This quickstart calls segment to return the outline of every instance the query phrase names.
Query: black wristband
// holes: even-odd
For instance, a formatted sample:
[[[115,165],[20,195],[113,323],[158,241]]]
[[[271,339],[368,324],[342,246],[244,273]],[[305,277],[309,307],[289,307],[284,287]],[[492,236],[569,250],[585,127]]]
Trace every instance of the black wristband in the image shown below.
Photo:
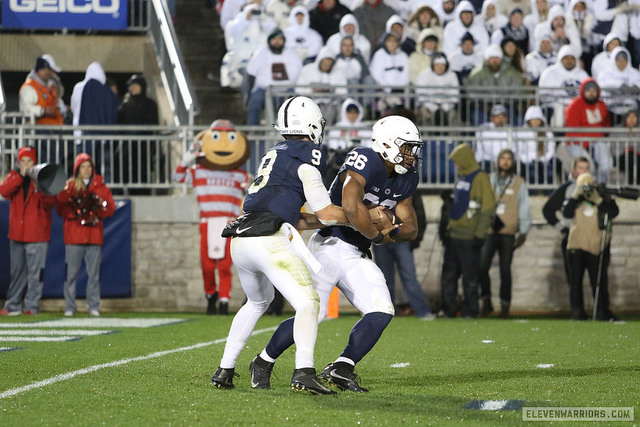
[[[371,240],[373,244],[379,244],[384,240],[384,236],[380,231],[377,236]]]

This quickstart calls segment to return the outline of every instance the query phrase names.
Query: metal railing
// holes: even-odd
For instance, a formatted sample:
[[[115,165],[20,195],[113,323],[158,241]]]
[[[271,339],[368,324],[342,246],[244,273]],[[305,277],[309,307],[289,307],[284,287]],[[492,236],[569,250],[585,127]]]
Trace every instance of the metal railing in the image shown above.
[[[176,125],[193,125],[194,117],[198,110],[196,101],[192,93],[189,79],[185,71],[185,62],[178,44],[176,35],[166,2],[162,0],[150,0],[152,5],[149,9],[150,16],[148,30],[148,34],[152,42],[164,86],[167,91],[169,101],[173,112]]]
[[[277,110],[284,97],[293,96],[299,88],[310,98],[323,100],[320,106],[323,111],[339,109],[342,102],[348,97],[354,98],[364,106],[364,121],[373,121],[394,108],[400,107],[413,112],[416,116],[417,123],[424,126],[436,125],[453,126],[466,125],[477,126],[489,120],[491,108],[498,103],[504,105],[508,113],[508,120],[511,125],[521,125],[528,106],[537,105],[542,107],[548,123],[555,126],[564,126],[564,108],[579,91],[579,87],[553,88],[541,88],[536,86],[498,87],[464,86],[459,88],[459,94],[451,94],[451,87],[407,86],[383,88],[375,85],[348,85],[348,95],[335,93],[337,88],[346,88],[338,85],[329,89],[311,86],[271,86],[266,89],[264,124],[275,123]],[[640,106],[640,97],[637,93],[619,89],[602,88],[603,95],[609,99],[624,100],[629,109]],[[447,114],[431,114],[420,107],[427,101],[436,104],[445,102],[453,106]]]
[[[515,152],[517,173],[523,176],[531,190],[551,190],[566,180],[570,172],[572,156],[585,155],[592,163],[594,173],[612,186],[640,186],[640,129],[636,128],[634,132],[620,128],[589,129],[590,132],[605,132],[607,137],[566,136],[569,131],[584,132],[584,129],[553,128],[537,128],[535,134],[530,128],[506,127],[497,130],[478,127],[420,127],[424,142],[419,189],[428,190],[451,188],[456,179],[456,169],[448,157],[455,146],[461,143],[469,143],[480,158],[480,153],[488,153],[484,161],[480,159],[481,167],[488,171],[494,170],[497,153],[503,148],[510,148]],[[193,138],[202,128],[191,126],[102,126],[98,127],[38,126],[22,123],[19,115],[13,114],[11,124],[0,125],[0,171],[3,176],[16,166],[18,148],[27,145],[35,146],[39,155],[38,161],[63,165],[70,175],[75,157],[79,152],[88,152],[93,156],[99,171],[111,188],[124,190],[186,190],[184,185],[172,181],[172,173],[178,165],[184,151],[191,145]],[[249,173],[254,175],[264,153],[282,139],[270,126],[238,126],[236,130],[244,132],[251,145],[251,154],[243,168]],[[354,128],[328,127],[326,131],[344,130],[348,136]],[[366,146],[368,140],[345,142],[348,147],[361,143]],[[83,135],[79,137],[73,135],[74,129],[82,130]],[[327,152],[329,161],[335,153]],[[582,142],[589,143],[584,150]]]

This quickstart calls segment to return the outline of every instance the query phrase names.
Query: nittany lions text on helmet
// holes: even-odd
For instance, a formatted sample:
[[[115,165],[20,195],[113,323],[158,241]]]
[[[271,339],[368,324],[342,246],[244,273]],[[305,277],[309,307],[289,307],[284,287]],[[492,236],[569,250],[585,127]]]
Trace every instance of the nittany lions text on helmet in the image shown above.
[[[311,141],[318,145],[322,144],[325,124],[325,120],[320,109],[316,103],[308,97],[301,96],[297,96],[288,99],[282,104],[278,112],[277,123],[274,127],[282,135],[293,135],[308,136]]]
[[[410,120],[401,116],[388,116],[379,120],[373,125],[372,132],[372,141],[371,148],[378,153],[386,160],[394,164],[395,172],[399,174],[405,174],[411,167],[416,166],[421,159],[422,142],[420,132],[414,123]]]

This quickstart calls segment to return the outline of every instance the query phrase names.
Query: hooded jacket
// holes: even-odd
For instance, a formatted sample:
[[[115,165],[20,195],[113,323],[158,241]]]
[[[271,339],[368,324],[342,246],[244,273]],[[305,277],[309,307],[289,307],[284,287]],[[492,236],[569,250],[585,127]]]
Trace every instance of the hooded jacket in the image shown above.
[[[584,98],[584,88],[590,82],[596,83],[592,78],[586,78],[580,86],[580,94],[569,103],[565,110],[565,127],[578,127],[582,128],[597,127],[610,127],[611,125],[609,116],[606,105],[600,98],[600,88],[598,88],[598,97],[596,102],[592,104],[588,103]],[[606,133],[598,132],[567,132],[566,137],[603,137]],[[589,146],[589,141],[580,142],[585,149]],[[579,144],[579,141],[573,141],[567,143]]]
[[[484,52],[485,48],[489,45],[489,37],[482,20],[475,18],[475,11],[471,3],[467,0],[463,0],[456,8],[456,12],[455,19],[446,26],[443,33],[443,52],[455,52],[460,47],[462,38],[468,31],[473,36],[476,42],[475,50],[479,52]],[[471,12],[474,17],[472,22],[468,28],[462,22],[460,16],[462,12]]]
[[[26,198],[23,189],[23,180],[29,177],[23,178],[17,170],[12,170],[0,184],[0,194],[5,200],[10,200],[9,231],[8,236],[10,240],[21,242],[47,242],[50,240],[51,218],[51,209],[54,205],[56,200],[55,196],[47,196],[38,190],[34,183],[30,181]]]
[[[501,13],[499,4],[497,0],[485,0],[482,5],[481,14],[476,18],[482,21],[485,28],[489,34],[493,34],[497,30],[505,26],[509,22],[508,17]],[[493,17],[487,19],[486,12],[489,5],[493,5],[495,8],[495,13]]]
[[[457,208],[464,209],[464,213],[456,219],[450,217],[448,225],[448,233],[450,237],[460,239],[484,239],[488,231],[495,208],[495,200],[489,177],[485,172],[481,170],[473,154],[471,147],[463,143],[454,148],[449,157],[457,167],[459,179],[456,183],[456,196],[454,196],[452,212]],[[465,207],[465,201],[458,199],[458,194],[463,194],[465,187],[469,186],[468,191],[468,200]]]
[[[132,95],[128,93],[119,108],[118,113],[117,123],[128,125],[159,125],[158,114],[158,110],[156,102],[146,96],[147,87],[146,80],[142,75],[134,75],[127,84],[138,83],[141,87],[141,91],[139,95]]]
[[[302,60],[315,57],[323,46],[323,42],[322,38],[318,32],[310,28],[309,14],[306,8],[302,6],[295,6],[291,11],[289,15],[289,26],[283,30],[285,37],[288,42],[288,48],[294,48]],[[295,16],[301,13],[304,17],[303,22],[299,25]]]
[[[433,62],[429,69],[424,70],[416,77],[416,88],[417,102],[424,107],[433,112],[439,109],[449,112],[457,104],[459,97],[459,84],[458,79],[455,73],[449,69],[449,65],[444,54],[433,55],[438,58],[443,58],[446,63],[445,73],[439,75],[433,71],[434,66]]]
[[[571,46],[567,45],[561,48],[558,57],[557,63],[545,69],[540,76],[538,84],[540,88],[540,101],[543,107],[549,107],[555,105],[559,105],[564,106],[568,105],[572,98],[576,96],[576,88],[578,88],[583,80],[589,77],[587,73],[579,67],[579,53],[576,53]],[[562,63],[562,59],[570,54],[576,58],[576,64],[572,69],[567,70]],[[553,90],[544,90],[544,88],[565,88],[565,91]]]
[[[404,86],[410,84],[409,65],[409,60],[407,54],[398,47],[393,54],[388,51],[385,46],[374,53],[370,66],[370,73],[378,85],[383,86]]]
[[[73,125],[104,125],[115,124],[117,120],[118,108],[118,102],[114,93],[105,85],[106,81],[106,75],[101,65],[97,62],[92,62],[87,68],[84,79],[75,85],[71,97],[71,108],[73,115]]]
[[[307,95],[314,94],[314,100],[319,103],[325,103],[330,102],[333,98],[324,98],[318,97],[323,93],[333,93],[346,96],[347,92],[347,81],[341,68],[335,66],[335,61],[334,56],[328,48],[324,47],[319,52],[314,62],[306,65],[302,69],[298,78],[296,92],[301,95]],[[331,59],[333,62],[331,69],[327,72],[320,70],[320,64],[325,59]]]
[[[611,53],[607,67],[599,74],[596,80],[604,92],[603,97],[610,111],[623,116],[627,111],[637,108],[638,93],[640,95],[640,72],[632,67],[630,51],[623,47],[618,45]],[[627,63],[624,70],[619,70],[616,63],[616,56],[621,53],[626,54],[627,59]],[[618,89],[618,91],[610,91],[607,89]]]
[[[594,57],[592,61],[591,70],[591,76],[598,81],[599,79],[599,74],[608,67],[611,53],[607,50],[607,46],[614,40],[620,41],[620,36],[614,33],[610,33],[605,36],[602,44],[603,50]]]
[[[373,80],[369,72],[369,68],[366,61],[361,55],[354,51],[353,51],[351,55],[347,57],[342,52],[336,56],[336,62],[334,66],[340,68],[347,80],[348,84],[374,84]]]
[[[527,78],[532,84],[537,85],[542,72],[547,68],[553,65],[557,62],[557,57],[551,52],[547,54],[543,54],[540,50],[542,42],[545,40],[551,40],[551,37],[546,28],[539,28],[538,32],[534,35],[535,41],[535,49],[526,55],[525,62],[526,60],[525,73]]]
[[[339,32],[331,36],[327,41],[325,45],[333,55],[334,57],[341,53],[341,43],[343,38],[349,34],[345,31],[344,27],[349,24],[354,25],[355,29],[354,34],[351,35],[354,42],[354,50],[362,56],[368,64],[371,53],[371,45],[368,39],[359,32],[359,23],[353,14],[349,14],[342,17],[339,27],[340,27]]]
[[[354,98],[348,98],[341,104],[340,115],[340,120],[333,126],[343,128],[330,130],[327,139],[326,144],[329,149],[345,149],[358,144],[362,146],[370,146],[370,141],[371,133],[370,126],[366,126],[363,122],[364,112],[363,106]],[[359,113],[355,122],[350,122],[347,117],[347,107],[353,104],[358,107]],[[346,128],[354,128],[352,129],[344,129]]]
[[[102,177],[94,172],[85,193],[92,193],[98,196],[102,201],[107,202],[105,206],[96,213],[100,220],[96,226],[88,226],[82,225],[76,215],[76,211],[74,202],[75,198],[82,194],[75,189],[75,182],[71,181],[65,189],[58,194],[56,209],[58,214],[63,220],[63,231],[65,244],[70,245],[103,245],[103,219],[112,216],[115,211],[115,204],[111,192],[103,182]],[[78,174],[80,165],[86,161],[90,161],[95,172],[95,166],[90,156],[85,153],[81,153],[75,159],[73,171],[75,178]]]
[[[539,106],[529,106],[525,114],[523,128],[517,131],[515,135],[514,150],[517,160],[525,164],[531,164],[537,162],[547,163],[551,161],[555,153],[555,143],[553,139],[553,133],[548,131],[543,134],[535,129],[529,126],[529,121],[535,119],[540,119],[545,127],[547,122],[542,110]],[[546,141],[539,140],[540,136],[546,137]]]
[[[534,34],[538,31],[539,28],[546,28],[552,36],[553,53],[559,55],[559,50],[566,44],[565,41],[555,38],[554,31],[552,27],[552,23],[555,18],[559,16],[563,17],[565,20],[564,31],[565,29],[565,36],[568,40],[568,43],[579,56],[582,51],[582,46],[579,33],[572,21],[567,21],[565,17],[565,12],[563,7],[559,5],[555,5],[550,8],[547,20],[538,24],[535,29]]]
[[[425,28],[420,33],[417,39],[416,49],[409,57],[410,81],[414,84],[416,84],[416,78],[422,71],[430,69],[431,65],[431,57],[434,52],[439,51],[441,37],[435,29],[431,28]],[[430,54],[425,53],[422,47],[424,40],[430,36],[434,36],[438,38],[438,42],[436,44],[436,49]]]
[[[407,54],[407,56],[412,54],[416,49],[416,43],[414,39],[407,38],[405,30],[406,22],[398,15],[392,15],[387,21],[385,25],[385,32],[379,39],[376,44],[374,48],[374,52],[384,47],[384,43],[387,37],[392,31],[392,27],[396,24],[400,24],[403,28],[403,30],[399,41],[398,41],[400,50],[401,50]]]

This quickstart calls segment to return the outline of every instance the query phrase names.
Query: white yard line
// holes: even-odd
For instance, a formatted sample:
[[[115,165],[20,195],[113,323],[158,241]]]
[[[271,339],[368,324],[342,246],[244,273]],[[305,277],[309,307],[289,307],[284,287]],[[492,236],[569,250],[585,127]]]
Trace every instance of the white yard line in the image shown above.
[[[225,342],[227,338],[223,338],[212,341],[199,343],[193,345],[170,350],[151,353],[147,355],[132,358],[122,359],[117,361],[96,365],[62,374],[40,381],[16,388],[0,393],[0,399],[11,397],[34,389],[42,388],[55,383],[71,379],[77,376],[91,373],[106,368],[124,365],[133,362],[157,358],[170,354],[188,351],[216,344],[220,344]],[[266,332],[273,331],[278,327],[272,327],[255,331],[251,335],[257,335]]]
[[[81,338],[74,336],[19,336],[4,337],[0,336],[0,342],[63,342],[77,340]]]
[[[42,329],[44,330],[32,329],[26,329],[4,330],[0,330],[0,336],[49,336],[59,335],[76,336],[89,336],[109,334],[113,333],[113,330],[67,330],[69,329],[60,330]]]

